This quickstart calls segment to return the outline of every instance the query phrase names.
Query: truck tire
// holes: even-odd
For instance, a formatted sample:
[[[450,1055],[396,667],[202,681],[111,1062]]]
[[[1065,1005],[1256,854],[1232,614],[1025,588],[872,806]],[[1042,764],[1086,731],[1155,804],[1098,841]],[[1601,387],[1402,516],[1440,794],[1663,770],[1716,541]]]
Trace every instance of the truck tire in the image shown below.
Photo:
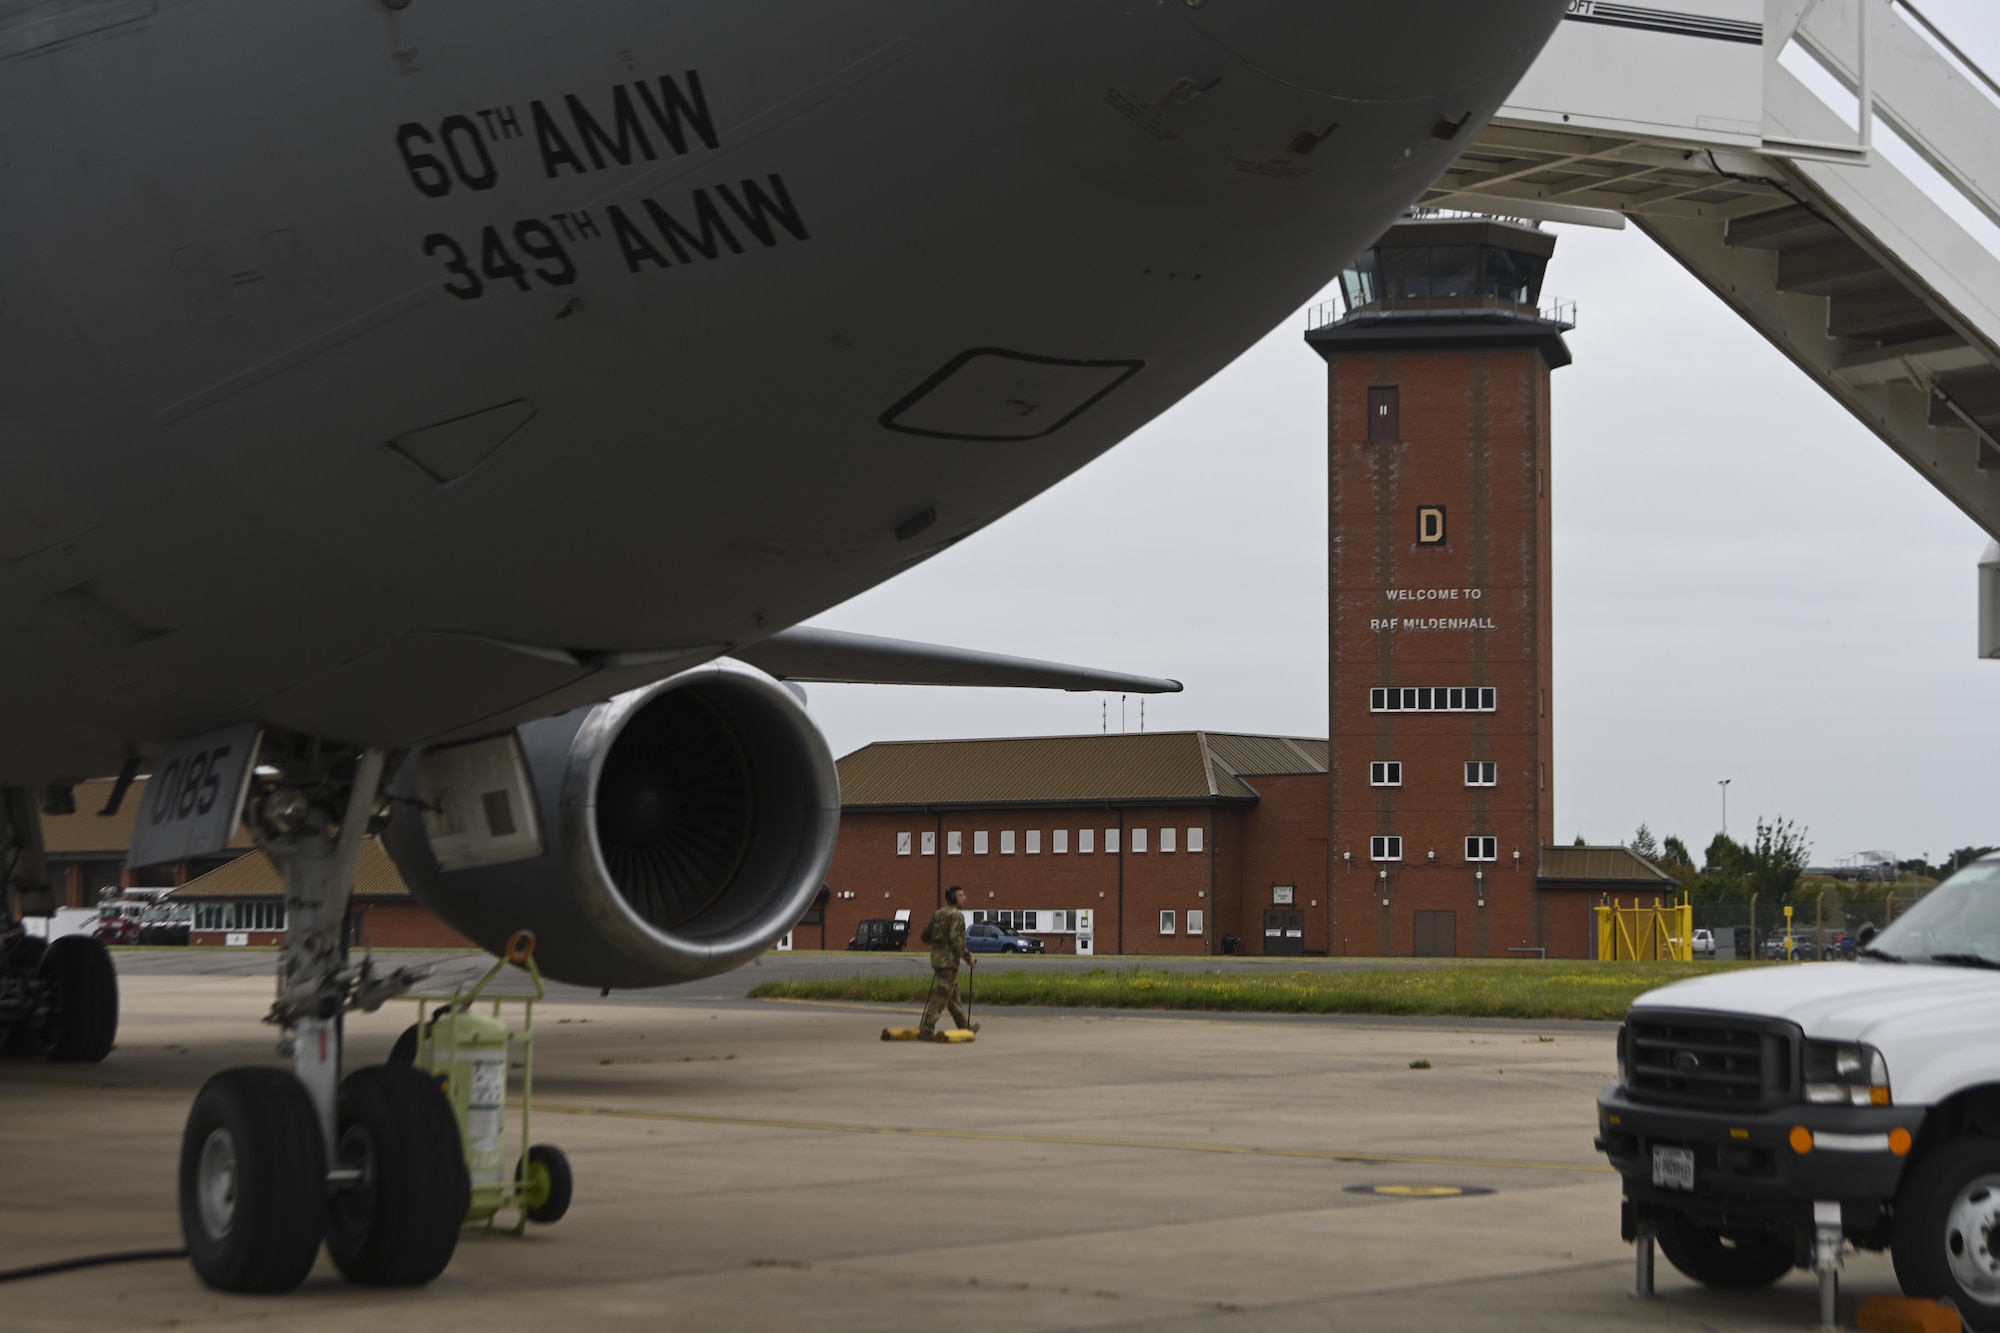
[[[2000,1140],[1969,1138],[1942,1145],[1923,1155],[1910,1169],[1897,1199],[1892,1236],[1892,1257],[1898,1281],[1906,1295],[1953,1301],[1967,1327],[1985,1333],[2000,1329]]]
[[[92,1063],[102,1061],[114,1045],[119,1017],[119,994],[115,969],[107,949],[97,940],[77,934],[59,938],[48,947],[39,969],[54,997],[58,1022],[47,1058],[61,1062]]]
[[[1689,1278],[1712,1287],[1738,1289],[1768,1286],[1786,1275],[1793,1267],[1793,1246],[1780,1236],[1758,1232],[1723,1234],[1679,1213],[1659,1225],[1657,1236],[1662,1253],[1676,1269]]]
[[[326,1204],[326,1246],[337,1267],[353,1282],[375,1286],[417,1286],[435,1279],[450,1262],[470,1205],[470,1182],[453,1108],[430,1077],[410,1067],[379,1065],[356,1069],[339,1088],[336,1166],[361,1171],[361,1183],[335,1193]]]
[[[326,1163],[318,1119],[304,1086],[289,1072],[271,1067],[237,1067],[218,1072],[202,1087],[189,1114],[180,1154],[179,1211],[191,1262],[201,1280],[214,1289],[238,1293],[273,1293],[291,1290],[305,1279],[318,1257],[325,1209]]]

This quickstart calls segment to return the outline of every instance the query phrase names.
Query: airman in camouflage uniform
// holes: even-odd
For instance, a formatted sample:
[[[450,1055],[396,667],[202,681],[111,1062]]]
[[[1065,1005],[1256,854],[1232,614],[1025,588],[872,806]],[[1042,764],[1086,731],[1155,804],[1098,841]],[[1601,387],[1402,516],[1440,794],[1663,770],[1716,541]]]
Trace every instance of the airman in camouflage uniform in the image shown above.
[[[946,906],[939,908],[922,930],[920,939],[931,946],[931,962],[934,974],[933,988],[920,1024],[920,1034],[926,1038],[933,1037],[939,1017],[947,1008],[958,1027],[977,1032],[979,1025],[970,1021],[959,995],[959,964],[962,959],[967,965],[976,967],[976,963],[967,946],[964,915],[960,907],[964,894],[962,888],[953,885],[946,893]]]

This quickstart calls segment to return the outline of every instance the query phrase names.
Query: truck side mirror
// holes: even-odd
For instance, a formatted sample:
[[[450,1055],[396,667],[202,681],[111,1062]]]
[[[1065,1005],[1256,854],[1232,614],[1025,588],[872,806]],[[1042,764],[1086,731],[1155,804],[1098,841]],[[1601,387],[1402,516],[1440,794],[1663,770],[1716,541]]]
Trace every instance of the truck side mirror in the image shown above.
[[[1857,933],[1857,939],[1860,946],[1865,947],[1880,933],[1878,928],[1871,924],[1863,924]]]

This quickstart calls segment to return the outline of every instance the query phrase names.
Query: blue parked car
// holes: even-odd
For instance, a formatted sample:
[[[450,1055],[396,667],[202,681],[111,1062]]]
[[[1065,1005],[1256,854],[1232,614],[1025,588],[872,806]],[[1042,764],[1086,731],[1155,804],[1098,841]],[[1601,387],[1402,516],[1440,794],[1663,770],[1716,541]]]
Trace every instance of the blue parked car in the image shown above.
[[[974,953],[1046,953],[1043,941],[1023,936],[1006,927],[990,923],[976,923],[967,926],[967,948]]]

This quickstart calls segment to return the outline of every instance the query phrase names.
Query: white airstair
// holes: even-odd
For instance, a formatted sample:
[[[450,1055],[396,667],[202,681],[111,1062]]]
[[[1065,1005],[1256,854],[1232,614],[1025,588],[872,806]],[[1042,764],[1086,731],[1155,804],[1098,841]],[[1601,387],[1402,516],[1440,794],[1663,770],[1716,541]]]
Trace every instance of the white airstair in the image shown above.
[[[1595,0],[1570,0],[1566,20],[1512,98],[1422,201],[1428,206],[1616,226],[1630,219],[1835,397],[1986,531],[2000,540],[2000,88],[1907,0],[1671,0],[1673,10]],[[2000,572],[1982,586],[1981,655],[2000,658]]]

